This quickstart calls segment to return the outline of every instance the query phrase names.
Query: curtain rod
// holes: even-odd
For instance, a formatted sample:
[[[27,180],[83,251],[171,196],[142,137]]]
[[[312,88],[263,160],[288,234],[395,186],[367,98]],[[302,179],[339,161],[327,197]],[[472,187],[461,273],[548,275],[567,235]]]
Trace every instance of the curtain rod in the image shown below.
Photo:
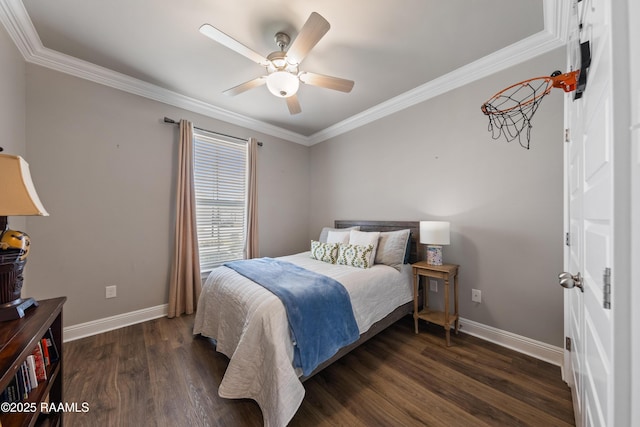
[[[223,136],[243,141],[248,142],[248,139],[243,138],[209,130],[194,126],[194,129]],[[167,117],[164,117],[164,123],[169,124],[179,125],[179,122]],[[258,141],[258,143],[257,141],[258,146],[263,146],[263,143]]]

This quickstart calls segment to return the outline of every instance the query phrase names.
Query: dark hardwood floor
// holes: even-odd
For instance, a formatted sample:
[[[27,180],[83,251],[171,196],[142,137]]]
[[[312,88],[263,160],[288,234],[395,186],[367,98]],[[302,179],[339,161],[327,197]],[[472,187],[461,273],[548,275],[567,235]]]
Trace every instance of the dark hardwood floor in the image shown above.
[[[290,426],[574,426],[570,389],[561,379],[560,368],[462,333],[452,336],[452,347],[445,347],[443,327],[421,324],[421,334],[413,333],[413,319],[406,317],[305,383],[306,397]],[[229,400],[218,397],[217,391],[228,362],[207,339],[192,337],[193,315],[174,319],[158,319],[65,344],[64,397],[65,402],[89,402],[88,413],[65,413],[65,426],[262,426],[262,414],[253,400]]]

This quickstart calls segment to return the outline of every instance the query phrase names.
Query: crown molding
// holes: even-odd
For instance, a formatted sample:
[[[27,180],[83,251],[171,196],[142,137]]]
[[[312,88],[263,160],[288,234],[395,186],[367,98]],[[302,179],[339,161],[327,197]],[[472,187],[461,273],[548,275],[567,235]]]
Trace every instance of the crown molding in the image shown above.
[[[25,59],[34,55],[38,48],[42,44],[36,31],[27,13],[21,0],[0,0],[0,21],[3,25],[16,46]]]
[[[269,135],[307,146],[313,145],[357,128],[507,68],[564,45],[568,37],[568,17],[570,13],[570,2],[565,0],[543,0],[544,30],[509,46],[357,114],[310,136],[305,136],[216,106],[70,56],[44,47],[21,0],[0,0],[0,19],[14,43],[26,61],[41,66],[130,93],[154,100]]]
[[[0,0],[0,19],[25,61],[57,71],[137,95],[191,111],[256,131],[301,144],[307,144],[307,138],[300,134],[217,107],[213,105],[114,71],[44,47],[21,0]]]
[[[544,30],[527,38],[513,44],[428,82],[409,91],[388,100],[314,134],[309,137],[309,146],[337,136],[452,90],[513,66],[537,56],[541,55],[564,45],[568,37],[568,17],[569,12],[568,2],[560,0],[544,0],[543,8],[544,12]]]
[[[327,128],[309,137],[310,145],[315,144],[355,129],[372,122],[430,99],[447,92],[495,73],[562,46],[556,38],[545,32],[541,32],[530,37],[471,63],[461,67],[447,74],[426,83],[412,90],[399,95]]]

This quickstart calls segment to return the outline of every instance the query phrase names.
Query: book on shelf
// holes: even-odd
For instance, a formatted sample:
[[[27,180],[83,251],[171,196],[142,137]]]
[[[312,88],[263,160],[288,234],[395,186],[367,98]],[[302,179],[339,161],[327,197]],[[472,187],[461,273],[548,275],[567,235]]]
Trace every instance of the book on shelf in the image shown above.
[[[21,400],[19,397],[18,391],[17,376],[14,375],[13,379],[11,381],[3,392],[0,398],[2,402],[15,402]]]
[[[42,351],[44,358],[46,368],[50,365],[50,360],[47,343],[47,339],[46,338],[42,338],[40,342]]]
[[[9,396],[10,402],[14,402],[20,400],[18,388],[17,378],[15,375],[8,387],[9,391]]]
[[[26,363],[27,361],[27,371],[29,378],[30,388],[32,389],[36,388],[38,384],[38,380],[36,372],[36,365],[35,358],[32,353],[31,355],[27,356]]]
[[[39,383],[47,379],[45,362],[42,350],[42,347],[39,341],[32,354],[35,360],[36,376]]]
[[[18,392],[19,400],[25,399],[28,397],[28,393],[31,389],[28,389],[28,382],[26,374],[25,363],[21,364],[17,374],[16,373],[18,384]]]
[[[47,377],[46,368],[59,360],[59,354],[50,328],[41,340],[29,355],[19,367],[10,383],[5,389],[0,392],[0,402],[18,402],[28,398],[28,394],[37,387],[40,382],[46,381]]]
[[[46,344],[49,356],[50,363],[56,363],[59,359],[59,354],[56,345],[51,328],[49,328],[45,333],[44,339],[46,340]]]
[[[25,361],[22,365],[23,376],[24,380],[25,388],[23,395],[25,399],[28,397],[28,393],[33,389],[31,378],[29,371],[29,368],[28,363],[25,359]]]

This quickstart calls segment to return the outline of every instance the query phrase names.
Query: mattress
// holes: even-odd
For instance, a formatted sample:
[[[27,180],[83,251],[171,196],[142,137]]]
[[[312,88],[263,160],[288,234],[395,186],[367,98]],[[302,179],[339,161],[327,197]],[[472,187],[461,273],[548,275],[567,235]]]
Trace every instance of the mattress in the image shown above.
[[[290,421],[304,398],[304,388],[299,379],[301,371],[293,367],[293,347],[284,306],[276,296],[261,286],[226,267],[219,267],[211,272],[205,283],[199,300],[193,332],[216,340],[216,350],[228,356],[230,361],[218,391],[222,398],[250,398],[255,400],[261,408],[265,426],[284,426]],[[278,258],[335,279],[345,287],[349,295],[360,334],[364,333],[376,322],[382,319],[396,308],[412,300],[412,288],[411,265],[402,265],[399,270],[389,266],[378,264],[366,269],[326,263],[311,258],[309,251]]]

